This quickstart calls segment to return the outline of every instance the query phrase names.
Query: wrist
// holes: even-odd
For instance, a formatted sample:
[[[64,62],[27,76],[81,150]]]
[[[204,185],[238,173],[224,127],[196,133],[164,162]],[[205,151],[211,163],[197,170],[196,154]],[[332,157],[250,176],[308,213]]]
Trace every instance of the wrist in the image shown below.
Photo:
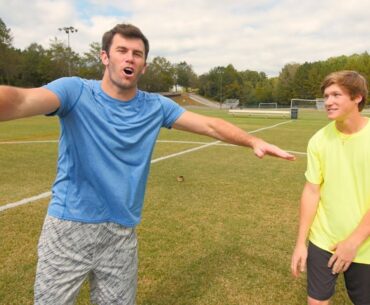
[[[361,245],[365,239],[360,236],[353,234],[355,235],[351,235],[347,240],[347,241],[351,246],[357,250]]]
[[[297,239],[296,243],[296,247],[300,247],[304,246],[305,247],[307,246],[307,242],[306,239]]]

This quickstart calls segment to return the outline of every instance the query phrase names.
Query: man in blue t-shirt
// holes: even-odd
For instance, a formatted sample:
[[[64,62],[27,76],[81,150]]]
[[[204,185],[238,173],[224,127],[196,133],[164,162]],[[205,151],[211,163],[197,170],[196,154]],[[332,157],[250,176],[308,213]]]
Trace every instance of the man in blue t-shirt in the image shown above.
[[[141,75],[145,72],[149,46],[148,40],[137,27],[127,24],[119,24],[103,35],[101,58],[106,70],[101,81],[81,79],[77,77],[62,78],[54,81],[41,88],[24,89],[6,86],[0,86],[0,120],[9,120],[42,114],[56,115],[60,118],[61,131],[57,174],[52,190],[52,196],[38,245],[38,261],[35,285],[35,304],[73,304],[82,282],[89,274],[92,304],[135,304],[137,280],[137,243],[135,227],[140,221],[145,189],[153,148],[161,127],[174,128],[209,136],[230,143],[252,148],[257,157],[261,158],[266,154],[294,161],[294,156],[245,132],[237,127],[223,120],[196,114],[185,110],[167,98],[138,90],[137,83]]]

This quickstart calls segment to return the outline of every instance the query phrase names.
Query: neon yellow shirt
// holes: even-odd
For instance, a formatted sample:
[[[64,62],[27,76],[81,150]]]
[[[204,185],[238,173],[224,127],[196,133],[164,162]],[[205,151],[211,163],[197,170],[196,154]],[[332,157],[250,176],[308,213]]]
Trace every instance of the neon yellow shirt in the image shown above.
[[[315,184],[320,184],[320,202],[310,231],[309,240],[317,246],[328,251],[331,246],[347,238],[358,225],[364,215],[370,208],[370,125],[369,120],[365,127],[357,133],[350,135],[342,134],[337,130],[333,121],[316,133],[310,140],[308,144],[307,169],[305,175],[308,182]],[[370,264],[370,237],[361,245],[353,262]]]

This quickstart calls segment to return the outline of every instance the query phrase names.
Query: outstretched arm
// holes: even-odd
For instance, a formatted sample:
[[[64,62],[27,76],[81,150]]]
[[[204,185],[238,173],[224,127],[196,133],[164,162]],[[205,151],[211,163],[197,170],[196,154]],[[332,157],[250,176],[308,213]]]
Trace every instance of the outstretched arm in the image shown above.
[[[291,260],[291,272],[294,277],[298,277],[300,273],[305,271],[306,267],[307,253],[307,249],[306,242],[310,228],[316,214],[317,208],[319,202],[320,196],[320,185],[306,182],[301,196],[300,213],[300,217],[298,235],[294,251]]]
[[[48,89],[42,88],[33,88],[29,89],[7,86],[0,86],[0,121],[4,121],[37,115],[51,113],[55,111],[59,108],[60,104],[58,97]]]
[[[229,143],[241,146],[251,147],[257,157],[262,158],[266,155],[270,155],[289,160],[295,160],[295,157],[276,146],[268,143],[259,138],[255,137],[232,124],[222,119],[200,115],[192,112],[186,111],[177,120],[173,126],[176,129],[187,131],[204,135]]]

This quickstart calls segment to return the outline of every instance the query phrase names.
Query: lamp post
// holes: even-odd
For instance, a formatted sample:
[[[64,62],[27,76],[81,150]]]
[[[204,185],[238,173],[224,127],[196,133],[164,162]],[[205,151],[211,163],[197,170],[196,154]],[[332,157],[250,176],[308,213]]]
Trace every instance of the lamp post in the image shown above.
[[[69,26],[69,27],[58,28],[59,31],[63,31],[67,34],[68,40],[68,50],[69,54],[68,67],[68,71],[70,77],[71,75],[71,61],[70,63],[71,57],[70,59],[71,55],[70,40],[70,33],[74,33],[78,32],[78,29],[74,28],[73,26]]]
[[[220,68],[218,72],[220,75],[220,83],[219,87],[220,97],[220,109],[222,109],[222,91],[223,79],[222,81],[223,72]]]

